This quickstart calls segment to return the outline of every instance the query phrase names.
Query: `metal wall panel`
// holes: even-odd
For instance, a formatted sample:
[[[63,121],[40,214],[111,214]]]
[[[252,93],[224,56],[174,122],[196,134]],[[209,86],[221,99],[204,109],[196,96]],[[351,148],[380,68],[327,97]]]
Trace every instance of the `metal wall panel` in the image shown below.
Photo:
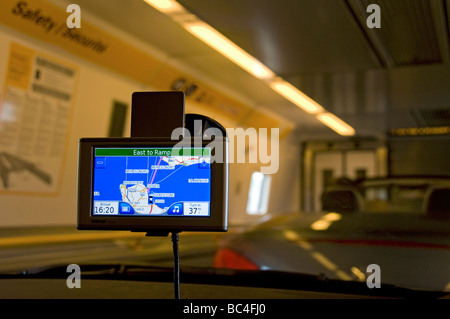
[[[389,175],[395,176],[398,175],[423,175],[446,176],[450,176],[450,136],[443,137],[402,137],[390,139],[388,143],[389,151]]]

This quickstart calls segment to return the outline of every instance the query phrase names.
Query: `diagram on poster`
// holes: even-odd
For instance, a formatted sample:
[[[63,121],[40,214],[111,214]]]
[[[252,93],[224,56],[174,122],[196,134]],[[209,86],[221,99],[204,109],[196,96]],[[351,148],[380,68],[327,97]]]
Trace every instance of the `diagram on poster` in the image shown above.
[[[19,44],[12,42],[9,53],[3,98],[0,105],[0,191],[44,193],[57,193],[61,172],[63,168],[68,130],[70,126],[72,104],[77,78],[77,69],[73,66]]]

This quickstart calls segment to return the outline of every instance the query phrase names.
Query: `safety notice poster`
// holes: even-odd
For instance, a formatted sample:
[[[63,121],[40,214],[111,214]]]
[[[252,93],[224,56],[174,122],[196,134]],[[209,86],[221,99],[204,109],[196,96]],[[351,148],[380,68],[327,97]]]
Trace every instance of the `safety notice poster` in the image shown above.
[[[43,194],[57,193],[64,162],[65,154],[71,119],[72,107],[77,81],[77,68],[67,63],[51,57],[19,44],[11,42],[4,89],[0,107],[0,192],[29,192]]]

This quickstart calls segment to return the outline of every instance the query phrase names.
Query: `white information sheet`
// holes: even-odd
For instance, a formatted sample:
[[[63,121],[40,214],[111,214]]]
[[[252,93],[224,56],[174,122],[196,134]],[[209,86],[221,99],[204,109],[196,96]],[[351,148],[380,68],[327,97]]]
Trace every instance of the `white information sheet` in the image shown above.
[[[0,108],[0,191],[18,191],[42,193],[54,193],[58,191],[60,177],[63,167],[66,148],[66,141],[71,120],[72,103],[77,79],[77,69],[73,66],[15,43],[11,43],[10,54],[7,69],[3,99]]]

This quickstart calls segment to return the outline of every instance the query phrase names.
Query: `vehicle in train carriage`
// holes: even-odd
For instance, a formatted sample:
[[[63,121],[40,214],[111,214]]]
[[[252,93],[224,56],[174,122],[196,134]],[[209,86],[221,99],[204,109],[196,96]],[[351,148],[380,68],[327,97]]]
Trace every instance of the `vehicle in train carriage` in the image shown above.
[[[267,217],[266,221],[242,233],[227,239],[220,247],[215,257],[215,266],[236,269],[270,270],[275,269],[279,271],[309,273],[314,270],[324,278],[346,280],[367,281],[371,280],[372,271],[368,269],[373,265],[378,266],[380,285],[389,284],[416,289],[437,290],[448,290],[448,266],[450,259],[450,178],[406,176],[389,178],[351,180],[344,178],[337,180],[335,184],[327,187],[322,196],[322,213],[298,213]]]
[[[353,212],[406,213],[415,213],[437,217],[449,218],[450,203],[448,195],[450,191],[450,179],[445,177],[433,176],[399,176],[395,177],[363,178],[356,180],[350,180],[346,178],[340,178],[334,183],[326,187],[321,197],[321,203],[322,211],[334,211],[342,213]]]

